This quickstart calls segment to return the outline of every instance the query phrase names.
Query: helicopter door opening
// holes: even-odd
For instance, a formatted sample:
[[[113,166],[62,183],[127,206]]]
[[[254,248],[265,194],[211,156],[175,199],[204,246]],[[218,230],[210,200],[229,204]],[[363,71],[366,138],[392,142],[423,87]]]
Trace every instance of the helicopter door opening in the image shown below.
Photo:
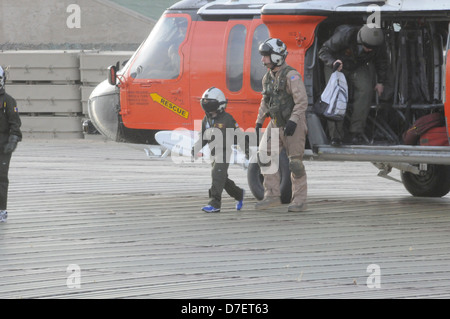
[[[385,43],[389,57],[388,78],[381,96],[374,95],[369,115],[365,124],[364,139],[363,145],[384,146],[407,144],[404,139],[404,134],[418,119],[431,113],[444,114],[444,85],[445,49],[448,45],[447,41],[448,21],[424,20],[390,17],[382,21],[382,27],[385,33]],[[307,84],[315,88],[308,93],[313,95],[309,102],[317,101],[325,86],[326,82],[323,62],[318,57],[318,52],[325,41],[329,39],[336,29],[343,24],[362,25],[362,19],[355,18],[355,20],[343,21],[339,19],[332,19],[324,21],[319,27],[316,33],[315,46],[309,53],[308,58],[315,61],[309,61],[312,68],[307,70],[314,80]],[[350,144],[350,117],[353,107],[353,87],[349,84],[349,104],[344,125],[345,133],[344,144]],[[328,126],[326,120],[322,120],[322,127],[329,138]],[[447,102],[445,109],[447,116],[450,108]]]

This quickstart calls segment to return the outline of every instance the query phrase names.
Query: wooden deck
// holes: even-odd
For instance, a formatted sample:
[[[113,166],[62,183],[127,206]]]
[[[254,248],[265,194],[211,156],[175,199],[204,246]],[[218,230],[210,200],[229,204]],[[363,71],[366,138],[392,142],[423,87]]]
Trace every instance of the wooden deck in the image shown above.
[[[0,224],[0,298],[270,298],[450,298],[450,196],[440,199],[420,199],[411,197],[401,184],[377,177],[377,170],[371,163],[306,162],[309,184],[308,211],[300,213],[287,213],[287,209],[262,212],[253,210],[255,201],[246,183],[245,171],[234,165],[230,170],[230,177],[247,190],[244,207],[239,213],[234,210],[234,201],[225,195],[221,214],[205,214],[199,209],[207,203],[207,192],[210,182],[209,164],[173,163],[170,158],[160,160],[148,158],[139,146],[92,140],[28,140],[21,143],[13,156],[10,172],[9,218],[7,223]],[[379,288],[369,288],[367,283],[371,263],[379,266]],[[74,264],[79,266],[80,273],[67,272],[67,267]]]

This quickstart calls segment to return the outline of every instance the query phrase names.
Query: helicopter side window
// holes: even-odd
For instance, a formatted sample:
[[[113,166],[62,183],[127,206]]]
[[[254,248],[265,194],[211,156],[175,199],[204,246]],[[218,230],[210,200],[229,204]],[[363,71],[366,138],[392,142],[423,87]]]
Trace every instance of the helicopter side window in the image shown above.
[[[162,17],[155,26],[138,54],[137,58],[134,62],[130,72],[131,77],[138,79],[176,79],[180,73],[181,58],[179,53],[180,45],[185,40],[188,23],[188,20],[183,17]]]
[[[226,81],[228,89],[232,92],[237,92],[242,88],[243,84],[244,57],[246,34],[246,27],[243,25],[235,25],[231,30],[229,34],[228,41],[227,51],[226,70]]]
[[[261,61],[261,56],[259,53],[259,48],[260,44],[264,42],[269,36],[269,32],[267,26],[261,23],[255,30],[252,41],[251,58],[251,70],[250,77],[251,87],[254,91],[258,92],[262,92],[262,79],[265,74],[267,70],[264,66]]]

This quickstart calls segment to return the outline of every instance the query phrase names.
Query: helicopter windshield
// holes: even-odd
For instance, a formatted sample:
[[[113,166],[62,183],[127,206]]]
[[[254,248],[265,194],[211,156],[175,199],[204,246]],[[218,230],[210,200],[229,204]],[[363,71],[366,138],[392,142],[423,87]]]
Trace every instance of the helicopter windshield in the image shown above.
[[[188,20],[184,17],[170,17],[164,16],[158,22],[153,29],[140,51],[130,71],[131,78],[140,79],[176,79],[180,73],[180,56],[179,51],[181,43],[185,40],[188,24]]]

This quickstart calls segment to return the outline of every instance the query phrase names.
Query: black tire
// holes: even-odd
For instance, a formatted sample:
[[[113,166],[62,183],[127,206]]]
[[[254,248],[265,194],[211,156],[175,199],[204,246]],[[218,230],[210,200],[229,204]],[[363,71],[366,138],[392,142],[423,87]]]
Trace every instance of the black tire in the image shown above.
[[[429,164],[425,175],[417,175],[409,172],[401,171],[401,178],[404,185],[408,192],[417,197],[442,197],[448,194],[450,190],[450,165],[433,165]]]
[[[279,170],[281,179],[280,184],[281,198],[281,202],[284,204],[290,203],[292,194],[291,173],[289,167],[289,160],[284,150],[280,154],[280,166]],[[261,172],[259,165],[256,160],[252,159],[248,167],[247,176],[248,184],[251,191],[254,197],[259,200],[262,200],[264,196],[264,191],[263,182],[264,178]]]

